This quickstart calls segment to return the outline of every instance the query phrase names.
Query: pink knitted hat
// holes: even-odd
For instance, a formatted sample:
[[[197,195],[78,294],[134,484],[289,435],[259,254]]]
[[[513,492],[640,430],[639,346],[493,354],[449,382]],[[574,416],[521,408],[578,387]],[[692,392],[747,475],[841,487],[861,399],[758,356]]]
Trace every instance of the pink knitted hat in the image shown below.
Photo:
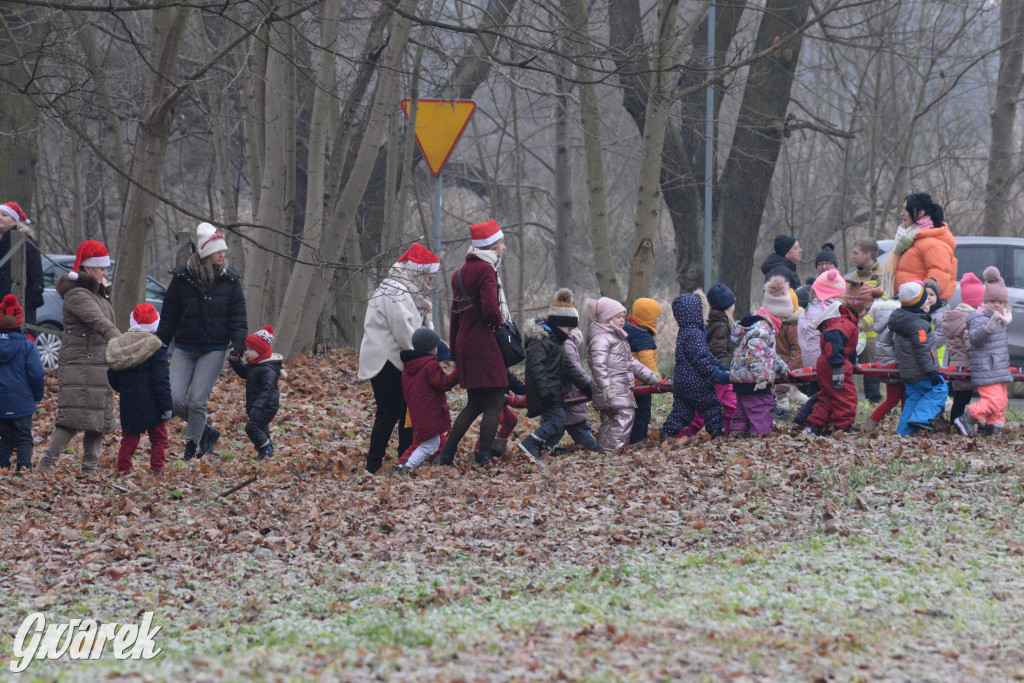
[[[983,282],[972,272],[968,272],[962,278],[960,282],[961,294],[961,300],[966,304],[975,308],[979,307],[983,302],[984,291],[985,287]]]
[[[818,276],[812,286],[812,290],[821,301],[825,301],[835,298],[843,297],[846,290],[846,283],[839,271],[835,269],[831,269]]]
[[[625,307],[619,302],[607,297],[602,297],[598,300],[588,299],[585,302],[585,307],[588,313],[593,320],[599,323],[607,323],[615,316],[626,312]]]
[[[983,271],[984,285],[984,289],[983,302],[999,302],[1008,303],[1008,291],[997,267],[993,266],[989,266]]]

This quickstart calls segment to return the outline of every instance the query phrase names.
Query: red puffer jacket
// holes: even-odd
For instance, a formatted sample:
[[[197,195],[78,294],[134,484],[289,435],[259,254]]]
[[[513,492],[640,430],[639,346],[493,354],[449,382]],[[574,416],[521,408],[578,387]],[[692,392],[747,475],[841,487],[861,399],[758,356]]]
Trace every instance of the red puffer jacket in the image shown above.
[[[445,374],[434,355],[420,354],[411,350],[401,351],[401,359],[404,365],[402,375],[402,388],[412,422],[415,440],[421,442],[448,431],[451,426],[450,409],[445,396],[458,382],[458,373]]]

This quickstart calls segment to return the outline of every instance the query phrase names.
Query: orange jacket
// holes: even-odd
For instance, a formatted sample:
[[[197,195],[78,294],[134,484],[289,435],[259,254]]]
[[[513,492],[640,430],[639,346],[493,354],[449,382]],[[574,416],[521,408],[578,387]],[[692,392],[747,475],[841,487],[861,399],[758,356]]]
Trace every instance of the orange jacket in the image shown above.
[[[934,278],[938,284],[941,299],[947,300],[954,294],[957,282],[958,264],[954,254],[956,242],[947,224],[944,223],[936,227],[921,231],[916,235],[913,245],[899,257],[894,276],[894,283],[897,290],[904,283]]]

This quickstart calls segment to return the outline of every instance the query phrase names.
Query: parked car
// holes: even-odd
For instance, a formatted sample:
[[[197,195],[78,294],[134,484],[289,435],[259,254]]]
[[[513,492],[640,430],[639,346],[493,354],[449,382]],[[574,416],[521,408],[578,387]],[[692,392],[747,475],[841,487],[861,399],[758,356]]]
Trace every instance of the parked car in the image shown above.
[[[36,312],[37,325],[51,331],[36,333],[36,341],[44,368],[48,370],[57,370],[63,325],[63,300],[54,288],[56,280],[63,274],[71,270],[74,265],[75,255],[48,254],[43,257],[44,303]],[[160,311],[167,287],[151,277],[146,278],[146,301]],[[114,269],[111,265],[111,275]]]
[[[986,267],[993,265],[998,268],[1006,284],[1009,295],[1008,305],[1014,316],[1008,330],[1009,351],[1012,365],[1024,365],[1024,238],[1001,238],[974,236],[956,236],[957,247],[954,254],[958,261],[958,281],[966,272],[973,272],[980,280]],[[880,252],[879,261],[884,262],[894,244],[894,240],[880,240],[878,244]],[[948,306],[955,307],[961,302],[959,284]]]

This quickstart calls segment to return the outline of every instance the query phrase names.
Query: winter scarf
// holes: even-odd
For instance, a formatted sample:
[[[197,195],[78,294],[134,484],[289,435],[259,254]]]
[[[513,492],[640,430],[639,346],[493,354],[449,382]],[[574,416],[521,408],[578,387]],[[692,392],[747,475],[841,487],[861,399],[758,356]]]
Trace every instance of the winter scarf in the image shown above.
[[[934,228],[934,224],[930,216],[926,214],[917,221],[909,226],[899,225],[896,231],[894,247],[882,268],[882,284],[884,288],[884,296],[891,299],[895,297],[895,278],[899,257],[913,245],[916,237],[921,231]]]

